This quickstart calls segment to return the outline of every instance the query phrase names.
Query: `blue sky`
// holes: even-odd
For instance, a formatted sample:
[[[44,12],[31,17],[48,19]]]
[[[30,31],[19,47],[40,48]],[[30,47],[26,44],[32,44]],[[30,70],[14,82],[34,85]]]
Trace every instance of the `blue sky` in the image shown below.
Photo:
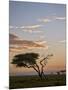
[[[41,21],[38,19],[53,19],[55,17],[60,17],[65,18],[66,16],[66,12],[65,14],[66,10],[65,11],[66,7],[66,6],[62,4],[47,4],[39,3],[41,4],[37,3],[32,3],[26,2],[28,3],[24,2],[15,2],[11,1],[10,4],[9,9],[9,13],[10,17],[9,20],[10,20],[9,22],[10,26],[16,27],[27,26],[38,25],[42,25],[39,27],[35,29],[38,29],[42,31],[41,34],[45,36],[46,39],[50,41],[54,39],[54,41],[57,40],[61,40],[65,39],[65,20],[61,19],[62,20],[52,20],[49,22],[43,22],[43,20]],[[32,36],[33,40],[35,38],[36,40],[36,36],[38,39],[40,35],[40,32],[39,34],[33,33],[34,34],[22,32],[23,30],[20,29],[20,31],[18,27],[18,29],[14,28],[14,30],[10,30],[10,32],[14,33],[19,34],[19,36],[23,38],[24,36],[24,39],[28,39],[29,36],[29,40]],[[58,38],[57,36],[58,33]]]

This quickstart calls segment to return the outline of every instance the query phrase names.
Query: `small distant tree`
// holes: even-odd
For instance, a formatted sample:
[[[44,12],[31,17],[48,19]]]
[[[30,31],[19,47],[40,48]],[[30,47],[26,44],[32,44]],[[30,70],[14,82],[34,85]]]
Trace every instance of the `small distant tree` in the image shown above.
[[[61,69],[60,74],[66,74],[66,70],[62,70]]]
[[[37,53],[24,53],[26,54],[21,54],[15,55],[11,63],[16,65],[16,67],[20,67],[31,68],[35,70],[40,78],[41,80],[44,76],[45,78],[44,72],[44,68],[47,63],[47,61],[52,55],[53,57],[53,54],[49,55],[48,55],[45,57],[41,59],[40,57],[39,59],[39,54]]]
[[[56,75],[60,75],[60,71],[56,72],[58,74]]]

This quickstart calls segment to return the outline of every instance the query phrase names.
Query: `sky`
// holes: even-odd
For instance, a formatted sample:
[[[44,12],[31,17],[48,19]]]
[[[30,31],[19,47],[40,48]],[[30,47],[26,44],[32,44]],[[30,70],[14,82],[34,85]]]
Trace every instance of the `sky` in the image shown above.
[[[49,53],[53,53],[53,58],[49,60],[45,68],[45,72],[49,72],[54,71],[63,70],[65,69],[66,59],[66,41],[66,5],[64,4],[60,4],[38,3],[18,1],[10,1],[9,4],[9,35],[10,39],[9,39],[10,44],[9,48],[10,52],[10,56],[9,58],[11,63],[13,56],[20,53],[33,52],[37,52],[41,55],[39,56],[45,56],[49,54]],[[20,69],[21,68],[16,68],[15,66],[10,64],[10,75],[18,75],[35,74],[35,72],[31,69],[29,70],[24,68]]]

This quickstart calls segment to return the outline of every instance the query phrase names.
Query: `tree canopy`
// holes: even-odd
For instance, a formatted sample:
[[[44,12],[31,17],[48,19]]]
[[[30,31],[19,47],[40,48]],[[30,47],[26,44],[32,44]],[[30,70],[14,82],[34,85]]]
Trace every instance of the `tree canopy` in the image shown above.
[[[40,54],[34,53],[24,53],[26,54],[21,54],[15,55],[13,59],[12,64],[16,64],[16,66],[21,67],[26,67],[28,65],[32,65],[36,64],[36,59],[38,59],[39,55]]]

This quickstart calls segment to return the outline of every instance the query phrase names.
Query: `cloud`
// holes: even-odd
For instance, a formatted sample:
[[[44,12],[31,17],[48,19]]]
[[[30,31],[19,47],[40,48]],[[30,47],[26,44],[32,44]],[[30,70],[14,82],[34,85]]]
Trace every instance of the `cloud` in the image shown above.
[[[23,26],[19,28],[21,28],[23,32],[34,33],[41,33],[43,31],[37,29],[43,25],[33,25],[31,26]]]
[[[39,45],[48,43],[46,41],[42,41],[38,40],[40,41],[35,41],[35,43],[39,44]]]
[[[21,51],[25,49],[27,49],[27,47],[23,47],[19,45],[10,45],[10,49],[9,47],[10,52],[14,52],[12,51],[16,52]]]
[[[44,35],[40,35],[39,38],[40,39],[44,39],[46,37]]]
[[[47,23],[51,22],[55,20],[66,20],[66,18],[61,16],[51,16],[53,17],[49,17],[38,19],[37,21],[45,23]]]
[[[42,26],[41,24],[35,24],[37,25],[33,25],[23,26],[11,26],[10,24],[9,28],[11,29],[15,28],[16,29],[36,29]]]
[[[18,29],[21,28],[17,26],[14,28]]]
[[[24,29],[21,31],[26,32],[32,33],[34,31],[32,30]]]
[[[39,22],[42,22],[47,23],[51,21],[50,19],[46,18],[42,19],[38,19]]]
[[[39,45],[43,45],[44,47],[44,49],[48,49],[47,41],[37,40],[39,41],[35,41],[35,43]]]
[[[18,37],[17,36],[13,34],[9,34],[9,39],[11,40],[18,39]]]
[[[32,25],[30,26],[22,26],[19,28],[24,29],[36,29],[42,26],[43,25]]]
[[[16,51],[14,50],[18,51],[16,50],[20,51],[24,49],[38,49],[43,48],[47,49],[47,44],[43,41],[36,41],[35,43],[35,41],[21,40],[15,35],[10,34],[10,51]]]
[[[43,26],[43,24],[34,24],[36,25],[32,25],[20,26],[14,26],[10,25],[9,28],[12,29],[23,29],[23,31],[25,31],[29,30],[30,34],[31,32],[32,34],[33,30],[39,30],[37,29]],[[41,18],[37,19],[37,21],[43,23],[47,23],[51,22],[55,20],[66,20],[66,17],[62,16],[48,16],[50,17]]]
[[[13,26],[9,26],[10,29],[13,29],[15,27]]]
[[[59,41],[59,43],[65,43],[66,41],[67,40],[63,40]]]
[[[35,25],[23,26],[19,26],[13,27],[15,26],[10,26],[10,28],[14,29],[12,28],[16,29],[24,31],[22,32],[34,33],[39,33],[43,32],[37,29],[39,28],[43,25],[39,24],[37,24]]]
[[[55,17],[56,20],[66,20],[66,18],[64,17]]]
[[[21,30],[24,32],[33,33],[42,33],[42,31],[38,30],[34,30],[26,29]]]

